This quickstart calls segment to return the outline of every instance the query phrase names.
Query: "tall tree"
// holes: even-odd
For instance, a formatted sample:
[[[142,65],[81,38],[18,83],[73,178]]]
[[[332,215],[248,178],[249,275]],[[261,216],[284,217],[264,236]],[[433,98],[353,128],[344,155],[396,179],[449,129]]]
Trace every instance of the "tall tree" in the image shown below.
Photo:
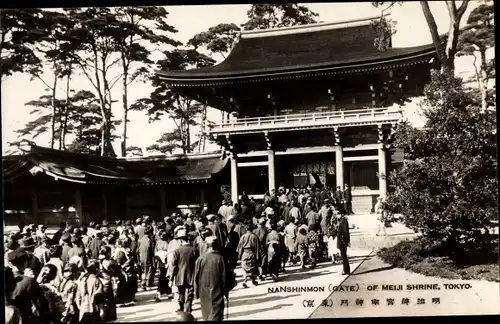
[[[110,8],[96,7],[90,8],[64,8],[65,11],[74,23],[73,29],[68,34],[68,39],[71,39],[73,46],[78,49],[74,54],[75,63],[92,85],[97,95],[102,116],[101,133],[101,155],[106,156],[116,156],[112,144],[112,105],[115,101],[112,98],[112,89],[120,79],[120,74],[113,76],[110,75],[110,69],[120,63],[120,58],[115,58],[116,50],[116,45],[113,38],[116,32],[117,19],[112,13]]]
[[[486,109],[488,105],[487,99],[488,93],[488,81],[493,78],[495,67],[494,60],[487,60],[486,51],[495,46],[494,16],[493,1],[487,1],[472,10],[467,20],[467,25],[463,28],[459,38],[458,48],[459,48],[458,56],[473,56],[474,60],[473,64],[475,71],[475,77],[480,93],[482,109]]]
[[[213,57],[219,55],[225,59],[228,54],[239,39],[241,29],[234,23],[226,24],[228,23],[222,23],[215,26],[211,27],[206,31],[197,34],[188,41],[187,45],[192,46],[195,50],[206,49]],[[203,106],[202,114],[198,149],[200,152],[205,149],[206,137],[206,132],[205,128],[207,115],[207,105]],[[222,111],[222,116],[224,116],[224,112]]]
[[[131,107],[132,110],[137,110],[146,111],[149,117],[151,122],[158,120],[165,115],[175,123],[176,127],[172,132],[168,132],[163,135],[161,143],[176,143],[177,147],[181,148],[184,153],[192,152],[194,146],[191,137],[192,126],[197,125],[197,119],[202,111],[203,105],[190,98],[175,92],[156,76],[152,76],[152,81],[154,89],[150,97],[138,99]],[[193,49],[176,49],[170,52],[164,52],[165,58],[156,62],[161,69],[168,70],[195,68],[199,68],[209,66],[214,64],[215,60]]]
[[[41,9],[0,9],[0,51],[1,55],[0,64],[0,71],[2,79],[16,72],[25,72],[27,68],[40,65],[41,63],[40,58],[35,55],[33,45],[38,42],[39,38],[44,35],[44,28],[41,28],[43,19]]]
[[[319,15],[308,8],[304,6],[301,6],[295,3],[284,3],[280,4],[254,4],[248,11],[246,16],[250,19],[245,23],[241,25],[245,30],[264,29],[309,24],[317,22],[316,19]]]
[[[187,44],[194,47],[195,49],[204,48],[208,50],[212,54],[218,54],[225,58],[239,38],[241,29],[234,23],[222,23],[215,26],[211,27],[206,31],[197,34],[190,39]]]
[[[120,56],[122,72],[122,123],[123,129],[121,137],[121,155],[125,156],[127,152],[127,147],[126,143],[127,137],[128,112],[129,108],[128,99],[128,86],[140,77],[143,77],[149,72],[145,64],[153,64],[149,57],[151,53],[146,44],[159,44],[176,46],[182,44],[170,38],[170,34],[177,32],[176,28],[168,24],[166,20],[168,13],[163,7],[121,7],[112,9],[117,19],[113,39],[116,44],[116,48]]]
[[[67,59],[65,56],[66,52],[62,47],[63,37],[68,30],[73,24],[64,13],[48,11],[43,11],[42,16],[39,20],[43,28],[39,31],[42,34],[35,45],[35,55],[39,56],[42,64],[33,65],[28,68],[28,72],[32,75],[32,78],[40,80],[47,88],[51,93],[51,102],[52,110],[50,147],[54,149],[57,117],[62,118],[56,109],[56,99],[58,86],[58,82],[67,72],[67,67],[66,63]],[[58,137],[60,142],[59,149],[62,145],[62,137],[60,133]]]
[[[434,16],[429,6],[428,1],[420,1],[421,8],[427,23],[437,53],[441,64],[442,70],[454,71],[455,67],[454,63],[457,52],[458,39],[460,31],[460,23],[469,4],[470,0],[463,0],[457,8],[457,1],[445,1],[448,10],[448,14],[450,21],[448,29],[446,43],[444,43],[443,39],[439,33]],[[383,15],[381,15],[380,20],[376,22],[376,26],[381,26],[378,29],[380,32],[379,38],[383,39],[388,37],[387,35],[394,32],[394,22]],[[371,3],[376,7],[385,6],[384,10],[387,10],[397,3],[401,4],[401,1],[379,1]]]

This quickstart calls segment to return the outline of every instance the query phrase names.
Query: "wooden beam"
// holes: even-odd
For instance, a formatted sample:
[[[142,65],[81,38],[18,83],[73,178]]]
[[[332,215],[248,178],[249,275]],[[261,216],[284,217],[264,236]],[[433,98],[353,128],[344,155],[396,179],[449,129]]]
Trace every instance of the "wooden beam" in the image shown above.
[[[344,162],[357,161],[369,161],[378,160],[378,155],[376,156],[362,156],[348,157],[344,157],[343,160]]]
[[[240,167],[249,167],[262,166],[266,166],[268,165],[268,161],[263,161],[261,162],[238,162],[237,166]]]

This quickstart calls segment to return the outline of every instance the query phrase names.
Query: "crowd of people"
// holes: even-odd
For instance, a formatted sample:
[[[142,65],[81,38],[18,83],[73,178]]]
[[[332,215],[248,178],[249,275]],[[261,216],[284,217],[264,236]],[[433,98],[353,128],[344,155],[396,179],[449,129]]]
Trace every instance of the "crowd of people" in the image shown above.
[[[243,193],[237,203],[225,198],[217,214],[208,214],[206,207],[194,215],[175,213],[159,221],[147,216],[137,218],[135,222],[118,220],[113,224],[105,221],[99,224],[92,222],[86,225],[71,225],[64,222],[52,237],[47,236],[45,225],[19,224],[19,230],[11,233],[5,243],[5,277],[6,323],[71,323],[110,322],[117,319],[117,308],[135,305],[137,291],[155,290],[154,301],[173,300],[176,294],[180,320],[195,320],[191,315],[193,300],[199,298],[203,320],[222,320],[229,293],[236,285],[235,268],[240,265],[244,273],[242,287],[247,289],[249,281],[255,285],[267,278],[277,281],[288,263],[313,268],[321,261],[342,262],[344,275],[350,273],[346,251],[350,243],[348,222],[345,216],[351,210],[344,193],[340,200],[334,191],[326,189],[281,189],[265,193],[263,201],[259,202]]]

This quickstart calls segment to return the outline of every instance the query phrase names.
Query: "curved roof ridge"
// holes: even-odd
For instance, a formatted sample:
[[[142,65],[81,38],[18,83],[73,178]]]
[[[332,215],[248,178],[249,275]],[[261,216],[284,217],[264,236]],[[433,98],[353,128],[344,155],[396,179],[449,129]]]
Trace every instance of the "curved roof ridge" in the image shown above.
[[[341,29],[362,26],[366,26],[370,24],[372,20],[382,17],[380,16],[372,16],[364,18],[354,19],[336,22],[325,22],[302,25],[264,29],[249,30],[240,32],[241,39],[267,37],[302,33],[315,32],[324,30]],[[390,16],[390,12],[381,16],[385,17]]]

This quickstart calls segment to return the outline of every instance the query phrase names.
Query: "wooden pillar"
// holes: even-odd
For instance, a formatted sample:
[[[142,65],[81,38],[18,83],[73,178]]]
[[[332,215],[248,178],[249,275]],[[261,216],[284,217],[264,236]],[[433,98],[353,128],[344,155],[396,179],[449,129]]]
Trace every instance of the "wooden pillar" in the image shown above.
[[[276,186],[275,167],[275,152],[271,149],[269,149],[268,152],[268,187],[270,193],[272,190],[276,190]]]
[[[160,205],[160,212],[161,216],[160,217],[162,221],[167,215],[166,214],[166,201],[165,190],[164,186],[159,185]]]
[[[383,147],[383,143],[379,144],[378,152],[379,178],[379,196],[385,199],[387,194],[387,189],[386,170],[387,166],[386,165],[386,153]]]
[[[39,215],[38,210],[38,196],[36,192],[32,192],[32,213],[33,219],[37,224],[41,224]]]
[[[74,194],[75,221],[78,223],[83,223],[85,220],[83,216],[82,199],[82,195],[81,190],[76,190]]]
[[[343,189],[344,183],[344,178],[343,151],[342,146],[338,145],[335,148],[335,156],[336,174],[336,178],[337,186],[339,186]]]
[[[108,219],[108,215],[107,196],[107,190],[106,188],[102,188],[101,193],[102,193],[103,211],[103,219],[106,220]]]
[[[233,152],[230,159],[231,161],[231,197],[233,204],[237,202],[238,202],[238,183],[237,164],[237,160],[236,156]]]

